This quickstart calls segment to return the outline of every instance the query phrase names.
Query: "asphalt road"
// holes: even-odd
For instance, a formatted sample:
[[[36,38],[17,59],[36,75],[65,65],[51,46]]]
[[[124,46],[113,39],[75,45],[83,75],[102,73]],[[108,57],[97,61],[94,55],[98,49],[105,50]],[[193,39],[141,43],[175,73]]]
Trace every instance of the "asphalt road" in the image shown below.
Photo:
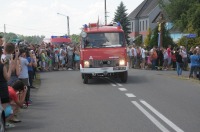
[[[38,89],[31,89],[33,105],[26,109],[21,111],[19,118],[24,122],[17,124],[15,128],[8,130],[11,132],[86,132],[169,132],[200,132],[200,82],[177,77],[174,71],[157,71],[139,70],[131,69],[129,72],[129,78],[127,83],[123,84],[118,80],[105,78],[90,80],[90,84],[83,84],[81,78],[79,71],[62,71],[41,73],[41,84]]]

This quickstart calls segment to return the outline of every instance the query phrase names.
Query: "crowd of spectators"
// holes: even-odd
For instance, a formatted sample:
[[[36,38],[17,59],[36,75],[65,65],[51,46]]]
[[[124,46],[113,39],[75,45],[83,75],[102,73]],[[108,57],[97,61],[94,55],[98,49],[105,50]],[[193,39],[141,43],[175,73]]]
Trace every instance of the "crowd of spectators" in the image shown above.
[[[72,43],[66,44],[57,45],[53,45],[49,43],[33,44],[29,44],[22,42],[16,44],[12,43],[5,43],[2,36],[0,36],[0,92],[1,104],[5,111],[6,121],[6,127],[8,128],[16,126],[12,123],[17,123],[22,121],[17,117],[19,112],[20,108],[26,108],[32,104],[31,95],[31,88],[35,89],[36,87],[33,86],[33,81],[36,77],[36,72],[39,71],[43,72],[55,70],[79,70],[80,60],[80,45]],[[188,77],[198,78],[200,79],[200,47],[193,47],[187,52],[184,46],[172,48],[170,44],[167,48],[158,48],[154,47],[148,51],[144,47],[140,47],[133,45],[127,46],[127,53],[129,60],[129,68],[151,69],[154,70],[168,70],[173,69],[177,71],[177,75],[180,76],[182,75],[182,70],[190,70]]]
[[[176,47],[172,48],[170,44],[167,48],[160,47],[160,48],[153,47],[152,49],[148,50],[143,47],[141,47],[133,45],[129,45],[127,48],[127,53],[129,60],[129,68],[149,69],[154,70],[175,70],[177,71],[177,75],[180,76],[182,75],[182,70],[188,71],[186,70],[190,70],[188,77],[191,78],[198,78],[200,75],[200,46],[193,47],[187,52],[185,47],[184,46]]]
[[[3,108],[5,112],[6,120],[6,128],[16,127],[14,123],[22,122],[18,119],[18,115],[20,108],[25,109],[32,104],[31,95],[31,89],[37,89],[33,85],[33,81],[36,77],[36,72],[40,71],[42,72],[56,70],[79,70],[80,52],[79,45],[70,43],[71,44],[51,45],[50,43],[46,43],[42,42],[41,44],[28,44],[23,41],[16,44],[14,43],[5,43],[2,36],[0,36],[0,99]]]
[[[80,57],[80,45],[78,44],[73,43],[57,45],[53,45],[49,43],[43,43],[41,44],[37,48],[33,48],[33,50],[36,54],[38,66],[38,70],[40,71],[44,71],[61,70],[77,70],[79,69]]]

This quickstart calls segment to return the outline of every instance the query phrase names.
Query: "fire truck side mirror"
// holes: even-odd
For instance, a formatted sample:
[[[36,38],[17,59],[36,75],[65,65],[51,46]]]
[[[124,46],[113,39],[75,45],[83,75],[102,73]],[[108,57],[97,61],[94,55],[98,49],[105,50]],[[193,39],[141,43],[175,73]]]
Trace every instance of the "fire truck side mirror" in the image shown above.
[[[81,31],[81,37],[86,38],[87,37],[87,33],[83,31],[82,33]]]

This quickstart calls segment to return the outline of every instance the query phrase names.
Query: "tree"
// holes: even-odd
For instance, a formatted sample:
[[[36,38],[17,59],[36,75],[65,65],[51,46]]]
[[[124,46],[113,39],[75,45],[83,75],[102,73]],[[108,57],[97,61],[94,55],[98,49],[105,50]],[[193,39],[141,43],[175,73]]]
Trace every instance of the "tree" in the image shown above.
[[[170,2],[165,2],[166,0],[159,0],[161,1],[160,4],[162,8],[163,8],[167,15],[170,21],[174,24],[176,28],[183,32],[188,33],[194,33],[198,34],[199,37],[200,35],[200,18],[199,20],[200,12],[200,5],[199,0],[168,0]]]
[[[152,32],[150,28],[148,30],[148,34],[145,39],[144,42],[144,46],[147,47],[148,47],[151,40]]]
[[[45,37],[46,36],[25,36],[13,33],[5,33],[4,36],[7,43],[12,43],[12,42],[16,43],[17,40],[24,40],[29,43],[32,44],[40,44],[43,40]]]
[[[129,29],[130,25],[130,22],[128,18],[128,14],[126,12],[127,10],[122,1],[119,6],[118,6],[116,11],[115,14],[113,21],[116,22],[120,22],[124,31],[127,43],[129,43],[129,36],[127,36],[131,33],[130,31],[130,27]]]
[[[137,36],[135,40],[134,41],[134,42],[136,46],[141,46],[142,44],[142,42],[143,38],[142,40],[143,36],[142,35],[138,35],[140,36]]]
[[[80,35],[73,34],[73,35],[70,36],[70,37],[72,41],[72,42],[79,43],[80,39]]]
[[[6,33],[5,36],[4,36],[7,43],[11,43],[12,42],[18,38],[16,34],[12,33]]]
[[[162,29],[161,33],[162,31],[162,43],[163,45],[162,46],[166,48],[166,46],[167,48],[169,44],[170,45],[174,46],[175,44],[172,39],[170,35],[168,30],[166,29],[164,24],[162,24],[161,31]],[[158,46],[158,36],[159,38],[158,31],[158,26],[157,26],[154,31],[153,35],[150,41],[149,46],[151,48],[154,46]]]

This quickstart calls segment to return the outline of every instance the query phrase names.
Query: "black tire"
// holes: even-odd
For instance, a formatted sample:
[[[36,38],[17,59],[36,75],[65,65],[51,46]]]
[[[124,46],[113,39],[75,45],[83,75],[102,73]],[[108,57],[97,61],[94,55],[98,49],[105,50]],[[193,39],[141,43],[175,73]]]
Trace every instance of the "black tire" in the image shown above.
[[[84,84],[88,84],[88,82],[89,76],[87,74],[83,74],[83,82]]]
[[[5,120],[3,116],[1,117],[0,126],[0,132],[5,132]]]
[[[81,76],[83,80],[84,78],[84,74],[82,72]]]
[[[128,78],[128,72],[126,71],[121,73],[120,74],[120,78],[122,83],[126,83]]]

